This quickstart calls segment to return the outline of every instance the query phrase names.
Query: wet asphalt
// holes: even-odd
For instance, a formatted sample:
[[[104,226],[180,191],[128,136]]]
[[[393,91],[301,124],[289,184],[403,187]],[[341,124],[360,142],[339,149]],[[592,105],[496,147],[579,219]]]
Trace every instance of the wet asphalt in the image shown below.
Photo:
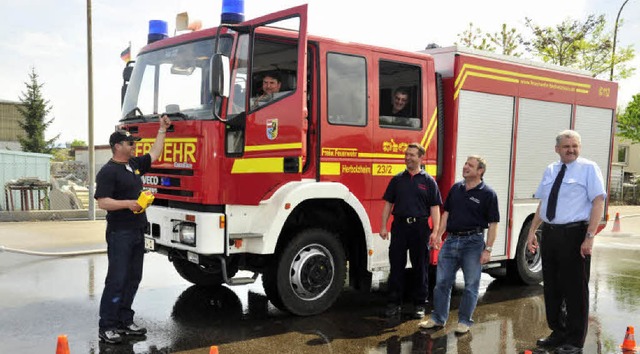
[[[146,337],[128,339],[124,345],[99,344],[97,336],[98,307],[107,265],[106,254],[98,254],[69,257],[41,257],[8,252],[7,248],[58,252],[104,248],[104,221],[75,221],[71,222],[0,223],[0,245],[6,248],[0,255],[0,353],[55,353],[58,334],[67,334],[71,353],[210,353],[211,346],[217,346],[220,353],[515,353],[534,348],[536,339],[548,335],[541,285],[524,286],[482,276],[479,303],[474,316],[475,323],[469,334],[460,336],[453,333],[463,284],[459,275],[452,301],[452,310],[448,325],[439,331],[422,331],[417,328],[418,321],[406,314],[393,320],[380,317],[386,301],[383,292],[364,293],[346,289],[333,307],[324,314],[310,317],[298,317],[277,310],[267,300],[260,282],[238,287],[203,288],[194,286],[180,278],[166,258],[156,254],[146,254],[144,277],[135,302],[136,322],[150,331]],[[598,238],[592,262],[590,289],[590,324],[584,353],[618,353],[627,326],[640,327],[640,214],[639,208],[626,211],[622,219],[622,232],[611,233],[612,222]]]

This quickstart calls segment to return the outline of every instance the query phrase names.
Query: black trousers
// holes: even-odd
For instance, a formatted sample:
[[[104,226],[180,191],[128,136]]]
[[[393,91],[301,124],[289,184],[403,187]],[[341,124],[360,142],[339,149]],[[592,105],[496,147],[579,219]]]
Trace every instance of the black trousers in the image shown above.
[[[588,285],[590,274],[590,264],[591,258],[588,254],[584,259],[580,254],[581,245],[585,238],[587,224],[566,228],[558,227],[544,224],[542,229],[541,248],[544,288],[544,295],[547,321],[549,328],[557,334],[565,336],[566,343],[583,348],[588,328],[589,300],[589,290]],[[562,311],[563,304],[566,304],[566,320]]]
[[[101,299],[99,312],[100,316],[99,325],[100,330],[110,330],[129,325],[133,323],[134,312],[131,307],[143,275],[144,245],[144,238],[142,229],[125,229],[106,232],[108,260],[108,269],[105,281],[105,285]]]
[[[431,232],[428,223],[427,219],[418,219],[415,223],[408,224],[404,220],[394,219],[391,230],[391,237],[389,250],[390,273],[388,282],[389,292],[389,302],[397,305],[401,304],[404,296],[404,290],[405,281],[404,277],[407,260],[407,251],[408,249],[414,278],[411,283],[413,290],[412,297],[415,305],[424,305],[427,298],[428,286],[428,274],[426,270],[429,260],[428,244]]]

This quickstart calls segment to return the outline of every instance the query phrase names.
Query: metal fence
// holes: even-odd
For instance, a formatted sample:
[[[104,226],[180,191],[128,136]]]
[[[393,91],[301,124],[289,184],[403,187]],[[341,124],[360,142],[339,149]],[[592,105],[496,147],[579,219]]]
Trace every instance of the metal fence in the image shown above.
[[[635,183],[622,183],[621,187],[615,190],[611,189],[611,194],[609,199],[612,204],[617,205],[640,205],[640,186],[637,182]]]
[[[0,221],[24,221],[47,220],[89,219],[89,202],[88,167],[86,163],[78,161],[54,162],[47,161],[49,170],[45,173],[35,173],[33,169],[25,169],[23,165],[34,163],[28,159],[6,158],[0,161],[0,168],[14,173],[3,179],[3,195],[0,204]],[[97,218],[103,218],[105,214],[104,210],[96,209],[95,214]]]

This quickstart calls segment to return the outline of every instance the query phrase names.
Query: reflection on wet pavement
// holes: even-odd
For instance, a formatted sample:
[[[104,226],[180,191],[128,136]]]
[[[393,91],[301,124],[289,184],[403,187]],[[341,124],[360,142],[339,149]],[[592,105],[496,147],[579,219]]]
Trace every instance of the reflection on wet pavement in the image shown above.
[[[548,335],[541,286],[523,286],[493,279],[483,273],[479,303],[474,317],[475,323],[469,334],[458,336],[453,331],[457,317],[457,310],[463,285],[459,275],[452,301],[452,312],[447,326],[437,331],[420,331],[417,326],[418,320],[410,319],[408,314],[398,319],[388,320],[380,316],[386,302],[385,293],[363,293],[346,290],[333,308],[320,316],[298,317],[279,311],[268,302],[260,283],[231,288],[226,287],[206,288],[194,286],[181,279],[165,258],[154,254],[147,255],[143,282],[134,306],[137,323],[150,329],[148,336],[120,346],[103,345],[97,342],[97,309],[106,269],[106,257],[100,255],[57,259],[4,254],[0,259],[0,336],[0,353],[20,353],[53,352],[58,334],[67,334],[72,353],[207,353],[211,345],[218,345],[221,353],[322,353],[521,353],[526,349],[534,349],[536,339]],[[598,248],[593,257],[591,279],[591,315],[585,353],[617,353],[627,325],[640,326],[640,251],[609,248]]]

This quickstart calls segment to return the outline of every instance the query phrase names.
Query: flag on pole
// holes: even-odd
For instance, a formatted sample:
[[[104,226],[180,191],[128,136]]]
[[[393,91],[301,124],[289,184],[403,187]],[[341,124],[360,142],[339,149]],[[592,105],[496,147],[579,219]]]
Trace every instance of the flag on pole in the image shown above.
[[[129,46],[121,52],[120,56],[122,60],[128,63],[131,59],[131,46],[129,43]]]

